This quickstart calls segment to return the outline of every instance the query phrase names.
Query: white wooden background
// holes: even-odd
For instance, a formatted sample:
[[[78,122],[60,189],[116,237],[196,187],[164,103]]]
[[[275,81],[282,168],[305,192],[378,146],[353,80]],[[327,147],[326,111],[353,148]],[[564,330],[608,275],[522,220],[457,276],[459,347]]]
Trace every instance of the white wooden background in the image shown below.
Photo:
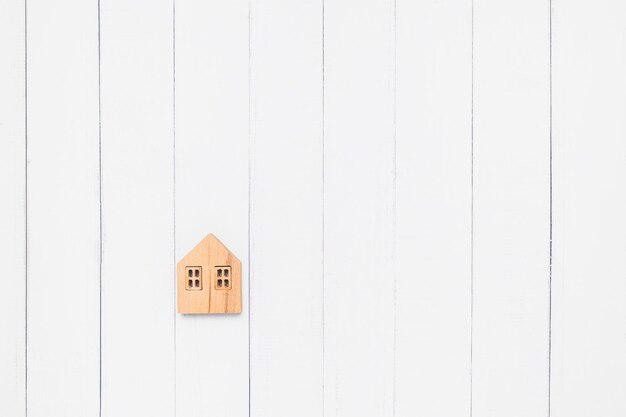
[[[620,0],[175,0],[0,0],[0,417],[250,416],[257,417],[504,417],[626,416],[626,3]],[[175,262],[209,231],[217,234],[240,258],[244,266],[244,313],[234,316],[180,316],[175,313]]]

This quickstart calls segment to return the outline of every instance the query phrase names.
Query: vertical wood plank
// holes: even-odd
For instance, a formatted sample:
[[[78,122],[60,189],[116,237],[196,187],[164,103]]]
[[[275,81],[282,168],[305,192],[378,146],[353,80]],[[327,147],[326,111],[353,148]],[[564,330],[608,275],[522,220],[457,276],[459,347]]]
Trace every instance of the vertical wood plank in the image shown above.
[[[1,269],[0,284],[0,416],[25,416],[25,287],[26,283],[25,250],[26,195],[25,158],[25,11],[24,1],[8,1],[0,4],[0,89],[0,173],[0,193],[2,200],[0,207],[0,261]]]
[[[418,2],[399,0],[397,6],[397,300],[395,388],[396,386],[396,416],[468,416],[470,411],[471,209],[471,1],[463,0],[447,2]]]
[[[549,3],[541,0],[521,2],[505,2],[490,0],[475,0],[474,5],[474,89],[473,112],[474,118],[473,151],[474,176],[473,361],[473,416],[521,416],[548,414],[549,312],[550,166],[549,83]]]
[[[351,415],[366,416],[391,416],[393,411],[394,307],[394,168],[394,2],[385,0],[349,1],[325,2],[324,33],[325,76],[324,231],[325,286],[324,290],[325,322],[324,409],[326,417]]]
[[[97,416],[99,412],[99,291],[100,235],[98,104],[98,3],[73,0],[54,2],[34,0],[27,2],[28,180],[28,266],[27,404],[29,417],[84,417]]]
[[[626,139],[626,81],[624,77],[626,70],[626,4],[619,1],[605,0],[594,2],[553,1],[553,282],[552,417],[579,417],[591,415],[614,417],[626,415],[626,303]]]
[[[101,107],[103,252],[102,269],[102,415],[111,417],[128,415],[173,416],[175,412],[175,328],[174,215],[173,80],[173,4],[171,0],[129,2],[114,0],[101,1],[100,35],[101,39]]]
[[[322,2],[290,1],[252,1],[251,26],[252,166],[253,185],[251,205],[251,415],[272,417],[300,415],[320,417],[323,412],[323,345],[322,196],[322,128]]]
[[[247,416],[249,412],[248,252],[249,248],[249,70],[248,1],[208,2],[193,0],[176,3],[175,37],[176,107],[176,258],[180,259],[211,231],[242,261],[243,313],[235,315],[178,315],[176,323],[176,369],[177,417],[213,415],[239,417]]]

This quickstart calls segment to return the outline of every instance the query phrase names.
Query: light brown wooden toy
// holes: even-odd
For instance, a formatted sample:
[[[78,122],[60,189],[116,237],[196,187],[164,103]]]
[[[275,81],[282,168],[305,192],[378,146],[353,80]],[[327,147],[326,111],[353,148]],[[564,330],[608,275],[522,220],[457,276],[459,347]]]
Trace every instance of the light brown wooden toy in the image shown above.
[[[178,313],[187,314],[202,314],[241,313],[242,305],[242,295],[241,262],[226,246],[213,235],[209,234],[188,253],[177,265],[177,289]]]

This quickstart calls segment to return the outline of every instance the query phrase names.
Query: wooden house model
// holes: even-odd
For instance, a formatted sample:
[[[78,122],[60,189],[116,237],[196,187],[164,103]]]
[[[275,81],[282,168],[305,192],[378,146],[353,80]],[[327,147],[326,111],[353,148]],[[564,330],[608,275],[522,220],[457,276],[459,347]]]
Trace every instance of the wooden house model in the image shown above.
[[[242,308],[242,279],[241,262],[227,247],[212,234],[209,234],[177,263],[177,297],[178,313],[187,314],[240,313]]]

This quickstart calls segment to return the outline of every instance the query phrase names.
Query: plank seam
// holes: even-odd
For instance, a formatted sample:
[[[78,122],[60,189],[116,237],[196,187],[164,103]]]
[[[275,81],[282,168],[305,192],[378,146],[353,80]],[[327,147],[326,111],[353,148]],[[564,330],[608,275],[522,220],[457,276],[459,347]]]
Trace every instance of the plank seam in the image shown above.
[[[248,271],[247,272],[248,300],[247,304],[248,314],[248,416],[251,417],[251,382],[252,378],[251,367],[251,306],[252,302],[251,297],[251,273],[252,269],[251,248],[251,243],[252,233],[251,229],[252,195],[252,180],[253,148],[252,121],[252,32],[251,17],[252,4],[252,0],[248,0],[248,81],[248,191],[248,208],[247,217],[248,227],[247,252],[248,257],[247,262]]]
[[[551,417],[551,389],[552,355],[552,278],[553,256],[553,118],[553,112],[552,107],[553,103],[552,66],[552,0],[549,0],[549,293],[548,308],[549,312],[548,321],[548,413],[548,417]]]
[[[321,262],[322,276],[322,351],[322,417],[325,417],[325,388],[326,366],[325,368],[326,353],[325,348],[326,344],[325,337],[326,333],[325,308],[326,303],[325,296],[325,205],[325,0],[321,1],[322,11],[322,37],[321,41],[322,51],[321,57],[322,65],[322,89],[321,93],[322,109],[322,125],[321,146],[322,150],[321,173],[321,193],[322,219],[321,242],[322,258]]]
[[[102,417],[102,329],[102,275],[103,241],[103,220],[102,193],[103,189],[102,184],[102,149],[101,108],[101,17],[101,1],[97,0],[97,32],[98,66],[98,165],[99,187],[99,365],[99,393],[98,416]]]
[[[172,90],[172,153],[173,189],[173,251],[172,256],[173,268],[176,269],[176,0],[172,0]],[[174,301],[173,321],[174,367],[174,417],[177,415],[177,331],[176,327],[177,319],[177,307]]]
[[[471,218],[470,223],[470,362],[469,377],[470,381],[469,394],[469,416],[473,417],[473,367],[474,345],[474,247],[474,225],[475,221],[474,208],[474,69],[475,29],[474,31],[475,7],[474,0],[472,0],[471,5],[471,82],[470,97],[471,103],[470,126],[470,140],[471,166],[470,181],[471,185],[470,200],[470,214]]]
[[[25,307],[24,315],[25,321],[24,338],[24,353],[25,355],[24,360],[25,364],[24,375],[25,378],[24,383],[25,392],[24,393],[24,409],[25,417],[28,417],[28,264],[28,179],[28,41],[27,18],[27,0],[24,0],[24,93],[24,111],[25,115],[24,124],[25,133],[24,140],[24,166],[25,170],[24,174],[25,180],[25,247],[25,290],[24,295]]]
[[[392,190],[392,246],[391,251],[393,270],[393,292],[392,296],[393,308],[393,334],[392,381],[392,416],[396,416],[396,369],[397,353],[396,349],[397,343],[397,254],[397,163],[397,0],[392,0],[393,20],[393,118],[393,135]]]

